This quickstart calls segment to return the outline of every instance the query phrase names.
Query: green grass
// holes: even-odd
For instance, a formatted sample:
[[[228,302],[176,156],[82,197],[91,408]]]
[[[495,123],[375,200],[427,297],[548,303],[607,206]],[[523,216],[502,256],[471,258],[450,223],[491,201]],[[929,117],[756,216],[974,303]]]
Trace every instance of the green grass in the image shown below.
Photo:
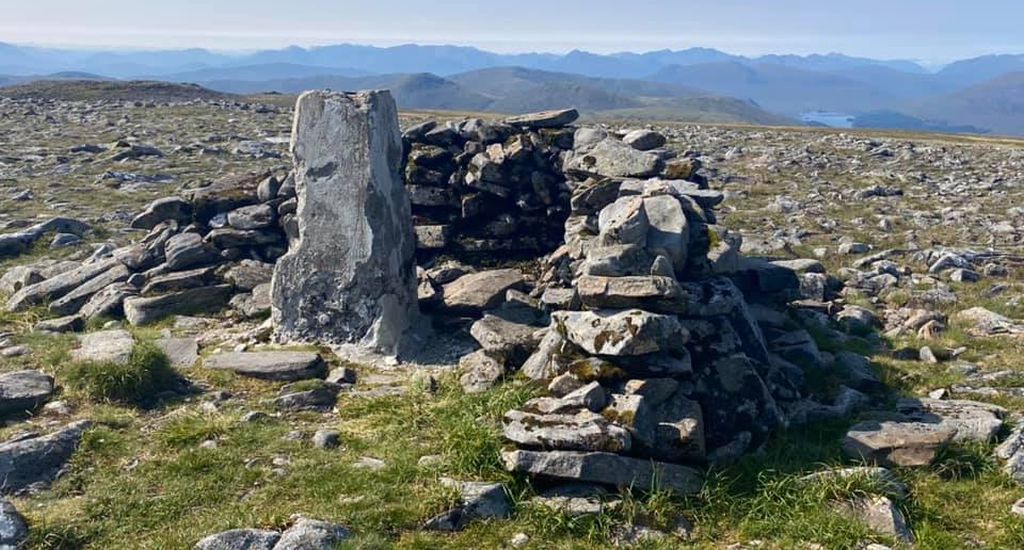
[[[139,342],[134,348],[128,362],[122,364],[114,362],[71,361],[61,369],[61,378],[70,390],[89,399],[102,402],[117,402],[131,404],[140,404],[151,399],[160,392],[171,389],[177,377],[166,355],[151,342]]]

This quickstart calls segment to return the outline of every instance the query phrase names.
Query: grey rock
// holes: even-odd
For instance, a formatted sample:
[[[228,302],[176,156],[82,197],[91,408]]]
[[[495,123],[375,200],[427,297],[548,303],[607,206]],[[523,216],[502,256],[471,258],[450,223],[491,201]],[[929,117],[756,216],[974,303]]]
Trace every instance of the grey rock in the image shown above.
[[[276,408],[283,410],[291,411],[312,410],[323,411],[331,409],[335,404],[337,397],[337,389],[332,387],[324,387],[309,390],[287,393],[278,397],[273,399],[273,403]]]
[[[495,386],[506,375],[506,369],[504,364],[490,355],[484,350],[478,350],[462,357],[459,362],[459,367],[461,374],[459,380],[461,386],[466,393],[481,393]]]
[[[91,297],[108,286],[126,281],[130,274],[129,270],[123,265],[118,263],[107,270],[101,273],[59,298],[50,303],[49,310],[53,313],[59,315],[68,315],[78,312]]]
[[[93,295],[79,310],[79,315],[85,319],[90,320],[104,316],[113,317],[119,317],[123,315],[123,303],[125,299],[137,295],[137,288],[129,284],[120,283],[111,285]]]
[[[8,310],[12,312],[22,311],[32,306],[57,299],[79,287],[96,277],[109,271],[120,263],[115,259],[108,259],[99,262],[83,264],[79,267],[32,285],[24,287],[12,295],[8,301]]]
[[[607,138],[583,153],[579,153],[569,158],[565,166],[566,172],[609,177],[648,177],[656,175],[662,168],[663,163],[657,156],[644,152],[638,151],[630,146],[614,138]]]
[[[254,230],[267,228],[273,226],[276,221],[276,211],[270,204],[259,204],[242,207],[234,210],[227,214],[227,220],[229,225],[233,228],[241,230]]]
[[[994,440],[1003,426],[1003,418],[1008,414],[1004,408],[992,404],[963,400],[907,399],[901,399],[897,404],[897,410],[913,421],[934,423],[957,430],[953,442],[972,442],[988,443]]]
[[[396,106],[388,91],[351,94],[308,92],[299,97],[295,115],[295,133],[292,142],[299,207],[297,215],[300,239],[276,264],[273,281],[273,322],[280,336],[286,339],[355,345],[378,351],[397,353],[402,338],[418,315],[412,220],[409,203],[400,173],[402,150]]]
[[[236,352],[216,354],[204,359],[204,367],[217,370],[228,370],[242,375],[265,380],[291,381],[324,377],[327,372],[326,365],[320,355],[314,352],[268,351],[261,352]]]
[[[31,266],[14,266],[7,270],[0,279],[0,293],[8,295],[13,294],[23,288],[45,280],[39,269]]]
[[[574,135],[574,147],[577,152],[583,152],[603,141],[608,137],[607,131],[599,128],[578,128]]]
[[[506,118],[505,122],[510,125],[531,129],[553,128],[565,126],[570,124],[578,119],[579,113],[574,109],[564,109],[527,114]]]
[[[79,245],[82,243],[82,239],[78,235],[67,233],[56,233],[54,236],[49,247],[52,250],[71,247]]]
[[[244,290],[251,290],[260,285],[270,283],[273,275],[274,265],[269,263],[260,262],[252,260],[242,260],[225,271],[223,276],[224,280],[232,284],[239,289]]]
[[[518,410],[507,412],[503,420],[503,433],[506,438],[519,445],[532,448],[565,450],[623,452],[630,451],[632,441],[629,432],[623,428],[611,423],[601,415],[586,410],[573,414],[535,414]]]
[[[232,285],[214,285],[189,289],[154,297],[130,297],[125,299],[123,303],[125,318],[134,326],[140,326],[152,323],[171,315],[186,314],[199,310],[214,309],[225,306],[233,290]]]
[[[11,549],[21,548],[29,533],[27,522],[11,502],[6,499],[0,499],[0,548]]]
[[[71,352],[72,359],[76,361],[102,362],[112,362],[118,364],[127,364],[135,347],[135,342],[131,333],[125,330],[115,329],[86,334],[80,337],[80,346]]]
[[[906,520],[902,513],[889,498],[882,496],[873,496],[869,497],[863,497],[837,504],[836,507],[839,512],[862,523],[872,530],[882,534],[892,536],[906,543],[911,543],[915,540],[913,534],[907,525]]]
[[[460,500],[459,505],[463,510],[465,518],[469,520],[482,519],[504,519],[510,517],[512,512],[512,507],[504,488],[500,483],[494,483],[467,481],[460,481],[448,478],[441,478],[442,485],[458,490]]]
[[[444,303],[446,308],[455,312],[478,313],[484,310],[497,308],[503,301],[507,290],[520,287],[525,283],[522,273],[515,269],[500,269],[467,274],[444,286]]]
[[[276,531],[252,529],[234,529],[227,531],[207,536],[194,545],[196,550],[273,550],[275,545],[282,536]]]
[[[1004,461],[1004,472],[1019,484],[1024,484],[1024,422],[1017,424],[1011,433],[995,450],[995,456]]]
[[[619,245],[636,245],[645,247],[647,243],[647,238],[650,228],[650,222],[645,207],[645,202],[643,198],[634,196],[622,197],[600,211],[598,220],[599,242],[604,246]]]
[[[667,140],[664,135],[654,131],[641,129],[639,130],[634,130],[626,134],[623,138],[623,142],[640,151],[649,151],[664,146]]]
[[[183,233],[170,237],[165,246],[166,268],[171,271],[178,271],[193,267],[212,264],[220,260],[220,256],[215,249],[203,241],[202,237],[195,233]]]
[[[277,198],[283,184],[274,176],[270,176],[262,181],[257,188],[257,199],[262,202],[267,202]]]
[[[173,221],[183,224],[191,223],[193,211],[191,203],[179,197],[165,197],[154,201],[148,205],[144,211],[139,214],[131,221],[130,226],[135,229],[152,229],[162,222]]]
[[[331,550],[337,548],[352,536],[348,527],[335,523],[305,518],[299,518],[292,526],[282,533],[277,543],[273,546],[273,550]]]
[[[532,326],[512,321],[496,315],[486,314],[483,318],[473,323],[470,329],[471,336],[480,344],[482,348],[493,356],[505,358],[513,363],[512,367],[518,367],[537,347],[539,340],[535,335],[537,328]]]
[[[191,368],[197,363],[199,358],[198,351],[198,343],[196,339],[185,337],[166,337],[155,340],[154,344],[163,351],[174,368],[185,369]]]
[[[203,267],[184,271],[176,271],[151,277],[140,292],[144,296],[151,296],[156,294],[206,286],[214,282],[214,267]]]
[[[609,453],[595,452],[551,451],[545,452],[521,450],[502,451],[502,460],[507,470],[538,476],[575,480],[642,489],[647,489],[657,485],[664,489],[683,494],[693,494],[699,491],[703,484],[702,475],[696,470],[685,466],[627,457]]]
[[[660,195],[643,199],[644,207],[650,226],[646,237],[646,246],[652,253],[666,255],[671,261],[676,273],[683,273],[686,269],[690,236],[689,224],[681,203],[674,197],[670,195]]]
[[[576,312],[556,312],[552,315],[553,319],[564,331],[564,336],[571,342],[592,355],[632,356],[663,352],[682,352],[690,334],[680,325],[676,317],[652,313],[636,309],[619,311],[615,310],[607,310]]]
[[[572,516],[596,515],[608,511],[617,509],[621,503],[620,499],[612,498],[602,486],[590,483],[570,483],[551,488],[530,499],[529,504],[543,506],[554,511]]]
[[[43,332],[60,333],[81,332],[85,327],[85,319],[79,315],[70,315],[68,316],[43,320],[37,323],[33,328],[36,331]]]
[[[315,432],[312,439],[314,446],[324,449],[330,449],[338,447],[340,444],[340,433],[334,430],[320,429]]]
[[[54,382],[52,377],[41,372],[32,370],[23,370],[0,375],[0,415],[34,411],[49,399],[54,390]]]
[[[90,421],[79,421],[70,424],[49,435],[33,437],[0,444],[0,478],[3,482],[0,492],[7,494],[17,493],[35,484],[48,483],[55,479],[61,469],[76,450],[84,432],[92,426]]]
[[[635,276],[609,277],[589,275],[581,275],[576,281],[578,295],[584,305],[592,309],[626,308],[631,309],[635,308],[658,313],[668,313],[685,314],[688,310],[689,302],[688,297],[673,276]]]
[[[843,441],[842,450],[849,457],[888,467],[899,466],[926,466],[930,464],[938,452],[956,436],[956,428],[939,424],[932,424],[919,422],[865,421],[851,427]]]

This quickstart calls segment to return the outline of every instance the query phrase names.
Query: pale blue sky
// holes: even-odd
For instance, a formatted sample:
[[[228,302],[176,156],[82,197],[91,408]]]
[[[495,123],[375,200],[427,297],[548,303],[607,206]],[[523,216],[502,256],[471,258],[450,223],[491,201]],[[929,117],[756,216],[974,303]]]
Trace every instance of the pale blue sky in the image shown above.
[[[1024,0],[586,0],[433,0],[0,0],[0,41],[64,46],[193,47],[220,49],[250,49],[349,42],[383,45],[411,42],[465,44],[498,51],[565,51],[575,48],[601,52],[706,46],[741,54],[839,52],[855,55],[940,61],[995,52],[1024,53]]]

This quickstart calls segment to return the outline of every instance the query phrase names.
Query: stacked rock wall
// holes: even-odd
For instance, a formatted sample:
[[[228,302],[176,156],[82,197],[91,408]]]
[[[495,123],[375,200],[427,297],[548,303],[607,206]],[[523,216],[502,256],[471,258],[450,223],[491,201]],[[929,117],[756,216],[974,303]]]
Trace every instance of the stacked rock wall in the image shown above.
[[[551,325],[536,352],[522,366],[527,377],[550,381],[551,397],[539,398],[505,416],[505,434],[520,450],[504,454],[508,468],[533,474],[581,479],[555,468],[547,470],[536,465],[552,462],[640,464],[652,460],[662,468],[735,458],[785,422],[780,402],[799,400],[802,383],[799,373],[784,371],[774,364],[764,336],[733,277],[740,280],[761,269],[744,264],[737,252],[739,242],[716,224],[713,209],[723,198],[699,181],[647,177],[665,172],[664,159],[592,130],[578,130],[575,153],[564,162],[573,196],[563,246],[548,257],[542,301],[554,309]],[[649,483],[641,474],[635,481]]]
[[[561,169],[562,157],[572,149],[573,129],[564,127],[578,117],[576,111],[568,110],[513,118],[500,122],[473,119],[442,125],[432,121],[409,128],[402,136],[407,151],[404,171],[407,189],[412,206],[418,248],[421,257],[442,254],[470,259],[494,254],[536,257],[557,247],[561,242],[563,222],[568,212],[568,195]]]

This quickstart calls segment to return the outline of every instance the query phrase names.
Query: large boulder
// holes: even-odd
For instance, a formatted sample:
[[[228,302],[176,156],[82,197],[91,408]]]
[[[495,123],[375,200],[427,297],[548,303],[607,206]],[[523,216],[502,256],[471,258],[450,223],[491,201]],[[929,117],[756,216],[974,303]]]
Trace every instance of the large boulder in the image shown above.
[[[397,353],[401,340],[418,314],[414,253],[414,236],[410,206],[400,173],[402,146],[395,103],[388,91],[347,94],[316,91],[303,94],[297,102],[292,142],[298,198],[299,240],[275,266],[273,282],[273,321],[281,339],[355,345],[375,351]]]

